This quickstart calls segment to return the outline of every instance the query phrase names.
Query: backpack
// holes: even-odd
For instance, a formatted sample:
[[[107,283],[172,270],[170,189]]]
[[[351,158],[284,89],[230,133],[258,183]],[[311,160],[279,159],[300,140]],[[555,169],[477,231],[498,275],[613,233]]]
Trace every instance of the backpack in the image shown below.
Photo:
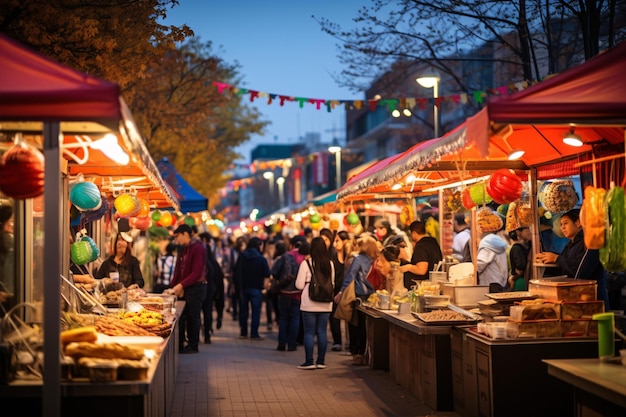
[[[270,284],[270,293],[278,293],[284,290],[287,290],[290,285],[294,283],[298,270],[299,265],[293,255],[289,253],[285,253],[276,261],[283,263],[277,277],[272,277]]]
[[[313,267],[312,269],[311,263],[307,260],[306,262],[311,272],[311,278],[309,284],[309,297],[312,301],[323,302],[332,302],[334,298],[334,290],[332,281],[329,277],[325,277],[321,276]]]

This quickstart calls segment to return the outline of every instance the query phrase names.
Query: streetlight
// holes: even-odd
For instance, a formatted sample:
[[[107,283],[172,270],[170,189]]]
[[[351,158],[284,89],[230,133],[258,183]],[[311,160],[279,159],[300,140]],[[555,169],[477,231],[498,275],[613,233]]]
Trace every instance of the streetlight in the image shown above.
[[[335,154],[336,166],[336,188],[338,189],[341,184],[341,152],[342,148],[339,146],[338,141],[334,138],[333,143],[328,149],[331,154]]]
[[[434,107],[433,111],[434,121],[434,135],[436,138],[439,137],[439,127],[440,123],[439,114],[439,110],[436,102],[439,95],[439,86],[440,76],[436,71],[431,73],[420,76],[416,80],[422,87],[427,88],[433,88]]]
[[[276,179],[276,183],[278,186],[279,198],[279,202],[281,209],[284,205],[284,188],[285,178],[281,176]]]
[[[271,171],[267,171],[263,173],[263,178],[267,179],[268,181],[270,198],[273,198],[274,178],[274,173]]]

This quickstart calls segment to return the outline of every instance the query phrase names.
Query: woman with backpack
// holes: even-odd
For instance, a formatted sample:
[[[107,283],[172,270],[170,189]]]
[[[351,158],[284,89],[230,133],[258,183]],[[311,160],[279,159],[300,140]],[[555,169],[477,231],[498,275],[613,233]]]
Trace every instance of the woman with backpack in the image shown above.
[[[320,237],[316,237],[311,240],[310,257],[300,264],[296,280],[295,287],[302,290],[301,307],[304,329],[305,362],[297,368],[306,370],[321,369],[326,368],[325,357],[327,346],[327,330],[330,314],[332,310],[332,303],[334,283],[334,266],[324,240]],[[317,357],[315,363],[313,360],[314,342],[317,335]],[[319,294],[315,291],[317,287],[328,289],[328,294]],[[329,296],[328,301],[321,301],[325,295]]]

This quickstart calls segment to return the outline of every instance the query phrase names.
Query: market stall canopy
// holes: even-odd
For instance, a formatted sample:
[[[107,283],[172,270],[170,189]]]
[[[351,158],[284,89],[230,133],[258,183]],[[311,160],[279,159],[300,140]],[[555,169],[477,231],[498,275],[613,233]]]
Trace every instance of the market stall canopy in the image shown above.
[[[178,207],[179,203],[160,175],[137,129],[131,113],[120,94],[118,85],[77,71],[27,49],[15,41],[0,33],[0,132],[22,132],[26,135],[41,135],[44,122],[59,122],[63,138],[59,146],[68,162],[68,174],[75,175],[81,174],[97,183],[105,191],[129,187],[136,191],[138,196],[159,207],[173,206]],[[113,147],[122,155],[121,161],[115,162],[103,153],[110,149],[100,149],[98,139],[104,138],[106,134],[115,136],[114,144],[109,142],[108,148]]]
[[[622,74],[626,64],[626,42],[576,67],[517,93],[491,101],[478,113],[444,136],[418,143],[407,151],[378,162],[349,180],[338,192],[338,199],[360,199],[367,195],[409,192],[416,193],[438,186],[444,186],[487,175],[497,169],[503,167],[522,170],[588,154],[604,146],[611,149],[624,143],[624,127],[626,123],[626,79]],[[572,130],[571,124],[575,124],[575,131],[584,144],[578,148],[563,143],[564,135]],[[526,152],[518,161],[508,161],[509,152],[520,148]]]
[[[180,211],[184,213],[193,213],[207,210],[208,204],[208,198],[205,197],[193,188],[180,174],[174,165],[170,162],[168,158],[164,157],[156,164],[159,170],[161,175],[171,188],[180,202]]]
[[[327,193],[317,196],[312,199],[312,202],[314,206],[322,206],[328,203],[331,203],[336,202],[337,198],[337,192],[338,191],[334,190]]]

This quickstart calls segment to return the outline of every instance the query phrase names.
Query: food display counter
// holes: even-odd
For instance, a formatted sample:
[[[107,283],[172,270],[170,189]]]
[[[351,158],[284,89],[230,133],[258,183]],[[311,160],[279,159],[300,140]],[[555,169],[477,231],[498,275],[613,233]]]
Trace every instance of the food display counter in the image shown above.
[[[547,366],[549,374],[574,387],[574,399],[575,415],[581,417],[600,416],[626,416],[626,367],[619,363],[603,362],[598,359],[553,359],[543,361]]]
[[[93,417],[127,416],[164,417],[169,415],[177,377],[178,361],[178,320],[184,308],[184,301],[177,301],[170,334],[163,342],[150,364],[147,379],[137,381],[91,382],[87,379],[78,379],[61,383],[61,415],[68,417],[82,417],[87,415]],[[3,410],[2,415],[8,417],[33,417],[42,415],[42,396],[45,389],[41,381],[32,381],[16,380],[6,385],[0,385],[0,402]]]
[[[598,355],[598,343],[596,338],[543,338],[491,339],[477,332],[474,326],[464,328],[455,328],[451,331],[454,398],[454,410],[464,416],[559,416],[574,415],[574,395],[570,386],[548,374],[544,359],[593,358]]]
[[[420,400],[435,410],[448,411],[453,409],[452,396],[452,381],[450,351],[450,334],[451,326],[436,326],[422,324],[410,314],[399,314],[393,310],[382,310],[367,308],[362,306],[358,309],[364,312],[369,321],[378,320],[374,333],[370,335],[370,330],[374,326],[368,326],[368,342],[373,341],[370,361],[376,363],[381,359],[375,356],[386,350],[380,347],[384,338],[383,333],[387,326],[388,349],[387,347],[389,372],[396,382],[406,388]]]

